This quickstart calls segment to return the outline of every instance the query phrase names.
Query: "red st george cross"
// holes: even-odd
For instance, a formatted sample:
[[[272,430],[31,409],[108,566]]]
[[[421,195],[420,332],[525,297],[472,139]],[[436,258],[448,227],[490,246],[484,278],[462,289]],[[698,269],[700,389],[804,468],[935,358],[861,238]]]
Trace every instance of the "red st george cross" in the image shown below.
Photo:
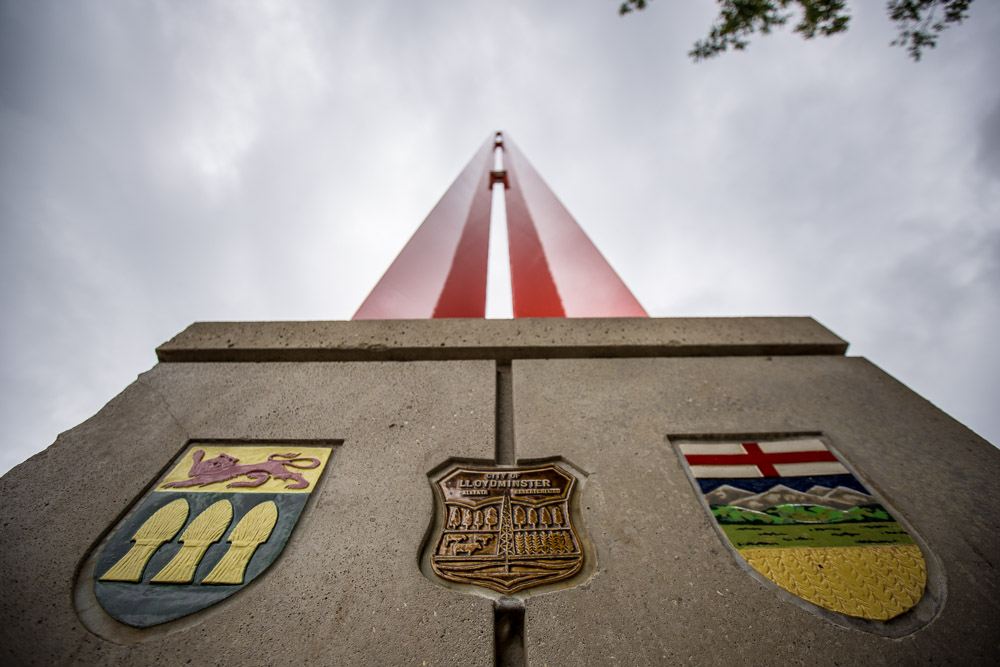
[[[699,454],[685,455],[689,465],[755,465],[764,477],[781,477],[774,464],[825,462],[834,462],[838,460],[828,451],[814,451],[767,453],[763,452],[757,442],[745,442],[741,445],[746,449],[746,454]]]

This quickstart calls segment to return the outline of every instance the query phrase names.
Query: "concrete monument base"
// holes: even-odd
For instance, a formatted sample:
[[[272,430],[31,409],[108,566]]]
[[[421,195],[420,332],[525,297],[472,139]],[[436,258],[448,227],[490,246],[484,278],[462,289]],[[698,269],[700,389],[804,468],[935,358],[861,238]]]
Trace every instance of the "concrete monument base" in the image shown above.
[[[159,363],[98,412],[0,480],[1,655],[5,664],[531,664],[899,664],[932,663],[993,664],[1000,653],[1000,497],[1000,452],[865,359],[844,356],[848,344],[809,318],[726,318],[714,319],[456,320],[195,324],[158,349]],[[895,539],[923,557],[918,590],[891,618],[840,612],[781,587],[749,564],[718,509],[704,499],[696,459],[677,443],[749,443],[777,451],[808,449],[852,474],[898,523]],[[95,589],[144,590],[149,604],[202,587],[203,569],[185,588],[149,582],[170,549],[179,550],[185,537],[170,535],[139,581],[99,584],[114,535],[127,547],[143,502],[165,494],[166,474],[185,476],[191,451],[248,452],[253,446],[288,454],[329,449],[323,476],[311,478],[298,522],[267,568],[216,604],[146,628],[121,622],[107,612]],[[437,578],[427,565],[427,548],[441,527],[431,477],[455,461],[474,467],[556,462],[580,478],[571,512],[586,567],[567,579],[511,594]],[[880,600],[901,596],[892,573],[873,570],[865,576]],[[556,518],[531,524],[540,540],[556,535]],[[218,487],[219,493],[256,492],[254,477],[242,488]],[[805,573],[800,580],[822,593],[827,584]],[[235,548],[223,537],[209,549]],[[197,500],[194,486],[179,497]],[[530,531],[524,518],[512,530]]]

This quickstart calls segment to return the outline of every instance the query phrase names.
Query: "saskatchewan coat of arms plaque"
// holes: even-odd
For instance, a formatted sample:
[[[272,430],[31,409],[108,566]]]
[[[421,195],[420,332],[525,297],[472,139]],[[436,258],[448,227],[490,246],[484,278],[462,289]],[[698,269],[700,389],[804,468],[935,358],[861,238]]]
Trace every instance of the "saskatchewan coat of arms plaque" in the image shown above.
[[[715,523],[741,559],[770,582],[818,607],[859,619],[887,621],[914,608],[923,596],[927,579],[927,566],[920,548],[905,529],[857,477],[818,438],[807,436],[755,442],[733,441],[676,440],[677,447],[699,494],[703,495]]]
[[[137,628],[149,628],[206,608],[236,593],[261,574],[281,553],[329,460],[331,448],[281,444],[271,446],[228,444],[196,444],[189,446],[152,490],[138,501],[129,515],[98,550],[92,577],[93,592],[102,609],[116,621]]]
[[[425,547],[429,552],[430,567],[436,575],[448,581],[479,586],[507,595],[529,588],[562,581],[579,572],[584,560],[584,551],[580,536],[572,521],[571,503],[577,480],[572,474],[556,463],[542,465],[515,467],[482,467],[457,464],[450,467],[432,484],[438,504],[440,529],[429,537]]]

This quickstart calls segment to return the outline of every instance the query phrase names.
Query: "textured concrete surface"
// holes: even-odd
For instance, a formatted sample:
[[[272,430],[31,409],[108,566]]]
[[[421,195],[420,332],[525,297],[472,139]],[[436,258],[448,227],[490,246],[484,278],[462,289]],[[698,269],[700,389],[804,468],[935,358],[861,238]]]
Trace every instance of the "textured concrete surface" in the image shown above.
[[[496,452],[498,361],[515,359],[499,376],[513,379],[511,409],[504,379],[500,415],[512,414],[517,460],[561,457],[588,474],[581,499],[582,527],[597,553],[594,575],[578,586],[527,597],[524,627],[528,665],[692,663],[697,664],[992,664],[1000,651],[1000,496],[1000,452],[863,359],[843,357],[845,343],[809,318],[724,318],[720,319],[359,322],[194,325],[159,350],[162,362],[85,422],[0,480],[0,656],[2,664],[494,664],[495,617],[491,600],[440,587],[420,573],[418,556],[434,509],[427,473],[452,457],[489,461]],[[717,533],[669,440],[686,435],[772,435],[818,431],[890,505],[926,550],[931,570],[926,603],[885,626],[842,623],[747,573]],[[74,587],[91,551],[192,439],[336,441],[329,468],[282,555],[268,572],[222,604],[143,634],[114,627],[88,632],[74,606]]]
[[[493,611],[490,601],[438,588],[421,574],[417,566],[420,546],[429,521],[433,501],[426,473],[453,454],[492,459],[494,452],[494,366],[489,361],[448,363],[240,364],[161,364],[132,385],[91,420],[62,435],[54,445],[6,475],[0,483],[2,527],[0,534],[0,619],[0,660],[5,664],[323,664],[492,664]],[[325,478],[282,555],[268,572],[225,602],[212,607],[176,632],[125,647],[94,636],[82,626],[72,603],[76,570],[100,537],[182,449],[187,439],[339,439]]]
[[[335,322],[196,323],[156,350],[160,361],[322,361],[484,359],[542,358],[844,354],[847,343],[809,317],[751,318],[635,318],[476,320],[402,320]]]
[[[590,474],[582,500],[582,512],[599,558],[597,574],[582,587],[529,598],[526,612],[527,655],[531,665],[692,663],[697,664],[993,664],[1000,653],[1000,581],[996,567],[1000,546],[1000,452],[863,359],[826,357],[514,361],[515,444],[519,460],[561,455]],[[717,534],[667,438],[682,434],[762,434],[819,430],[921,537],[940,569],[932,574],[922,619],[901,619],[903,633],[935,616],[922,628],[895,639],[834,623],[810,611],[796,599],[750,577]]]

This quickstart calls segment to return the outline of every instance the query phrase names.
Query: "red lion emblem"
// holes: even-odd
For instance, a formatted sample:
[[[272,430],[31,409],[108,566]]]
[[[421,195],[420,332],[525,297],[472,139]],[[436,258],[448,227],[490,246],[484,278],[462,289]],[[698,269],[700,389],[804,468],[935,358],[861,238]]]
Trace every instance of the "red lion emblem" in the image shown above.
[[[288,470],[285,466],[298,469],[310,469],[318,467],[321,463],[318,459],[310,457],[297,458],[298,453],[280,454],[271,454],[265,462],[238,465],[239,459],[224,453],[212,459],[203,462],[204,450],[196,450],[193,456],[193,464],[188,473],[190,479],[165,483],[163,487],[181,487],[204,486],[244,476],[252,479],[248,481],[237,481],[229,483],[226,487],[256,487],[268,482],[269,478],[295,480],[296,484],[286,484],[285,489],[304,489],[310,484],[300,473]],[[312,465],[299,465],[307,461]],[[277,458],[290,460],[278,462]]]

